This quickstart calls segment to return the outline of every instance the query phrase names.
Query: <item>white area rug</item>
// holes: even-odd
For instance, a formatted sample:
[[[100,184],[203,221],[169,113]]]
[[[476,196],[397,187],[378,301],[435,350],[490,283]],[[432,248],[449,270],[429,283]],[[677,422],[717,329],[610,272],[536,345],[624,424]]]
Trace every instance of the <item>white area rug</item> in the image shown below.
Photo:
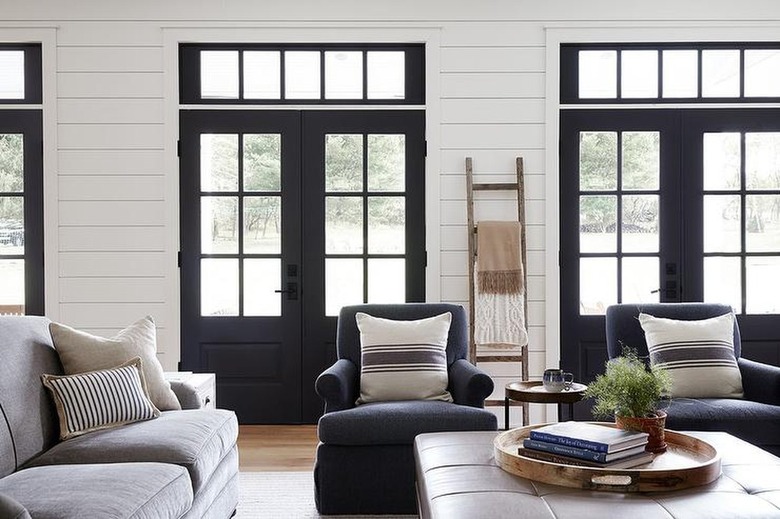
[[[336,517],[340,519],[382,518],[389,519],[403,519],[416,518],[416,516],[322,516],[317,513],[314,501],[314,484],[312,472],[241,472],[239,476],[240,488],[240,499],[236,519],[317,519],[325,517]]]

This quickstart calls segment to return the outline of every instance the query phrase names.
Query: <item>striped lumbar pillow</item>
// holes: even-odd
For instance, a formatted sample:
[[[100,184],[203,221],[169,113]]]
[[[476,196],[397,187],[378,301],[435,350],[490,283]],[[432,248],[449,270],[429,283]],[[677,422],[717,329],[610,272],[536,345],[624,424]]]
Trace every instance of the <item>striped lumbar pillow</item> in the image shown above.
[[[429,318],[412,321],[397,321],[374,317],[358,311],[356,319],[361,341],[361,360],[360,395],[357,404],[381,401],[402,400],[434,400],[453,401],[447,389],[448,381],[446,346],[452,316],[450,312]]]
[[[136,357],[116,368],[94,371],[75,375],[59,376],[45,374],[41,375],[43,383],[52,393],[59,417],[60,425],[60,438],[64,440],[93,431],[158,417],[161,413],[148,398],[140,357]]]
[[[638,318],[645,333],[651,364],[668,369],[672,379],[671,397],[708,398],[743,398],[743,390],[741,377],[734,351],[733,339],[734,329],[734,317],[732,313],[704,320],[676,320],[656,317],[641,313]]]

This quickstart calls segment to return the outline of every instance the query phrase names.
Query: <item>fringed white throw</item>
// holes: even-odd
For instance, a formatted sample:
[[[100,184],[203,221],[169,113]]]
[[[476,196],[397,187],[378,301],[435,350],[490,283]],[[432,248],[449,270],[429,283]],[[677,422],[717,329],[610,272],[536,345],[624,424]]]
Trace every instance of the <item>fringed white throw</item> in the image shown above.
[[[520,244],[521,223],[517,222],[503,222],[485,221],[477,223],[477,257],[475,269],[477,274],[477,282],[475,288],[475,342],[479,348],[519,349],[528,343],[525,319],[524,296],[525,286]]]

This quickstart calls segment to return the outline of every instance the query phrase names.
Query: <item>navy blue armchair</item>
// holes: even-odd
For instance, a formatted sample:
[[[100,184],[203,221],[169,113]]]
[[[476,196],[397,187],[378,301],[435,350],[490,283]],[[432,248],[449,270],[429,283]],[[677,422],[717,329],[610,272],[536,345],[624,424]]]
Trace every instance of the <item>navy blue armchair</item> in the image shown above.
[[[741,358],[741,345],[739,329],[735,320],[734,333],[734,347],[741,375],[744,392],[744,399],[712,398],[685,398],[673,399],[667,411],[667,428],[677,430],[724,431],[780,456],[780,367],[773,366]],[[731,307],[719,304],[697,303],[663,303],[659,304],[621,304],[608,307],[606,313],[606,334],[609,359],[620,356],[624,345],[637,349],[640,356],[648,356],[648,351],[643,330],[637,318],[640,312],[659,317],[681,320],[698,320],[719,316],[731,311]]]
[[[494,414],[483,409],[485,399],[493,390],[493,380],[466,360],[468,351],[468,330],[466,313],[460,305],[432,303],[411,303],[391,305],[360,305],[344,307],[339,314],[336,342],[338,360],[317,378],[316,391],[325,402],[325,412],[318,424],[319,442],[314,470],[316,506],[321,514],[413,514],[417,511],[413,446],[415,435],[428,432],[474,430],[497,430],[497,420]],[[415,320],[435,316],[448,311],[453,314],[446,348],[449,386],[454,402],[430,401],[392,401],[355,405],[359,392],[361,357],[360,337],[355,318],[356,311],[374,316],[397,320]]]

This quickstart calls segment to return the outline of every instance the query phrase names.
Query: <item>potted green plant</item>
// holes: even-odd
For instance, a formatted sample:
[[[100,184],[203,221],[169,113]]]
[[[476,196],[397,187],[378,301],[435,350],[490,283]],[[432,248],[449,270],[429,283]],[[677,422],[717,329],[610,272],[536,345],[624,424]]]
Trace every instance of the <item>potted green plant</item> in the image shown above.
[[[648,367],[634,349],[624,347],[622,356],[612,359],[606,363],[606,372],[595,379],[588,387],[584,397],[594,399],[593,415],[599,418],[614,418],[618,427],[622,429],[643,431],[649,433],[648,444],[646,450],[653,452],[663,452],[666,448],[664,433],[666,414],[661,408],[663,398],[671,388],[671,377],[667,371],[656,366]]]

